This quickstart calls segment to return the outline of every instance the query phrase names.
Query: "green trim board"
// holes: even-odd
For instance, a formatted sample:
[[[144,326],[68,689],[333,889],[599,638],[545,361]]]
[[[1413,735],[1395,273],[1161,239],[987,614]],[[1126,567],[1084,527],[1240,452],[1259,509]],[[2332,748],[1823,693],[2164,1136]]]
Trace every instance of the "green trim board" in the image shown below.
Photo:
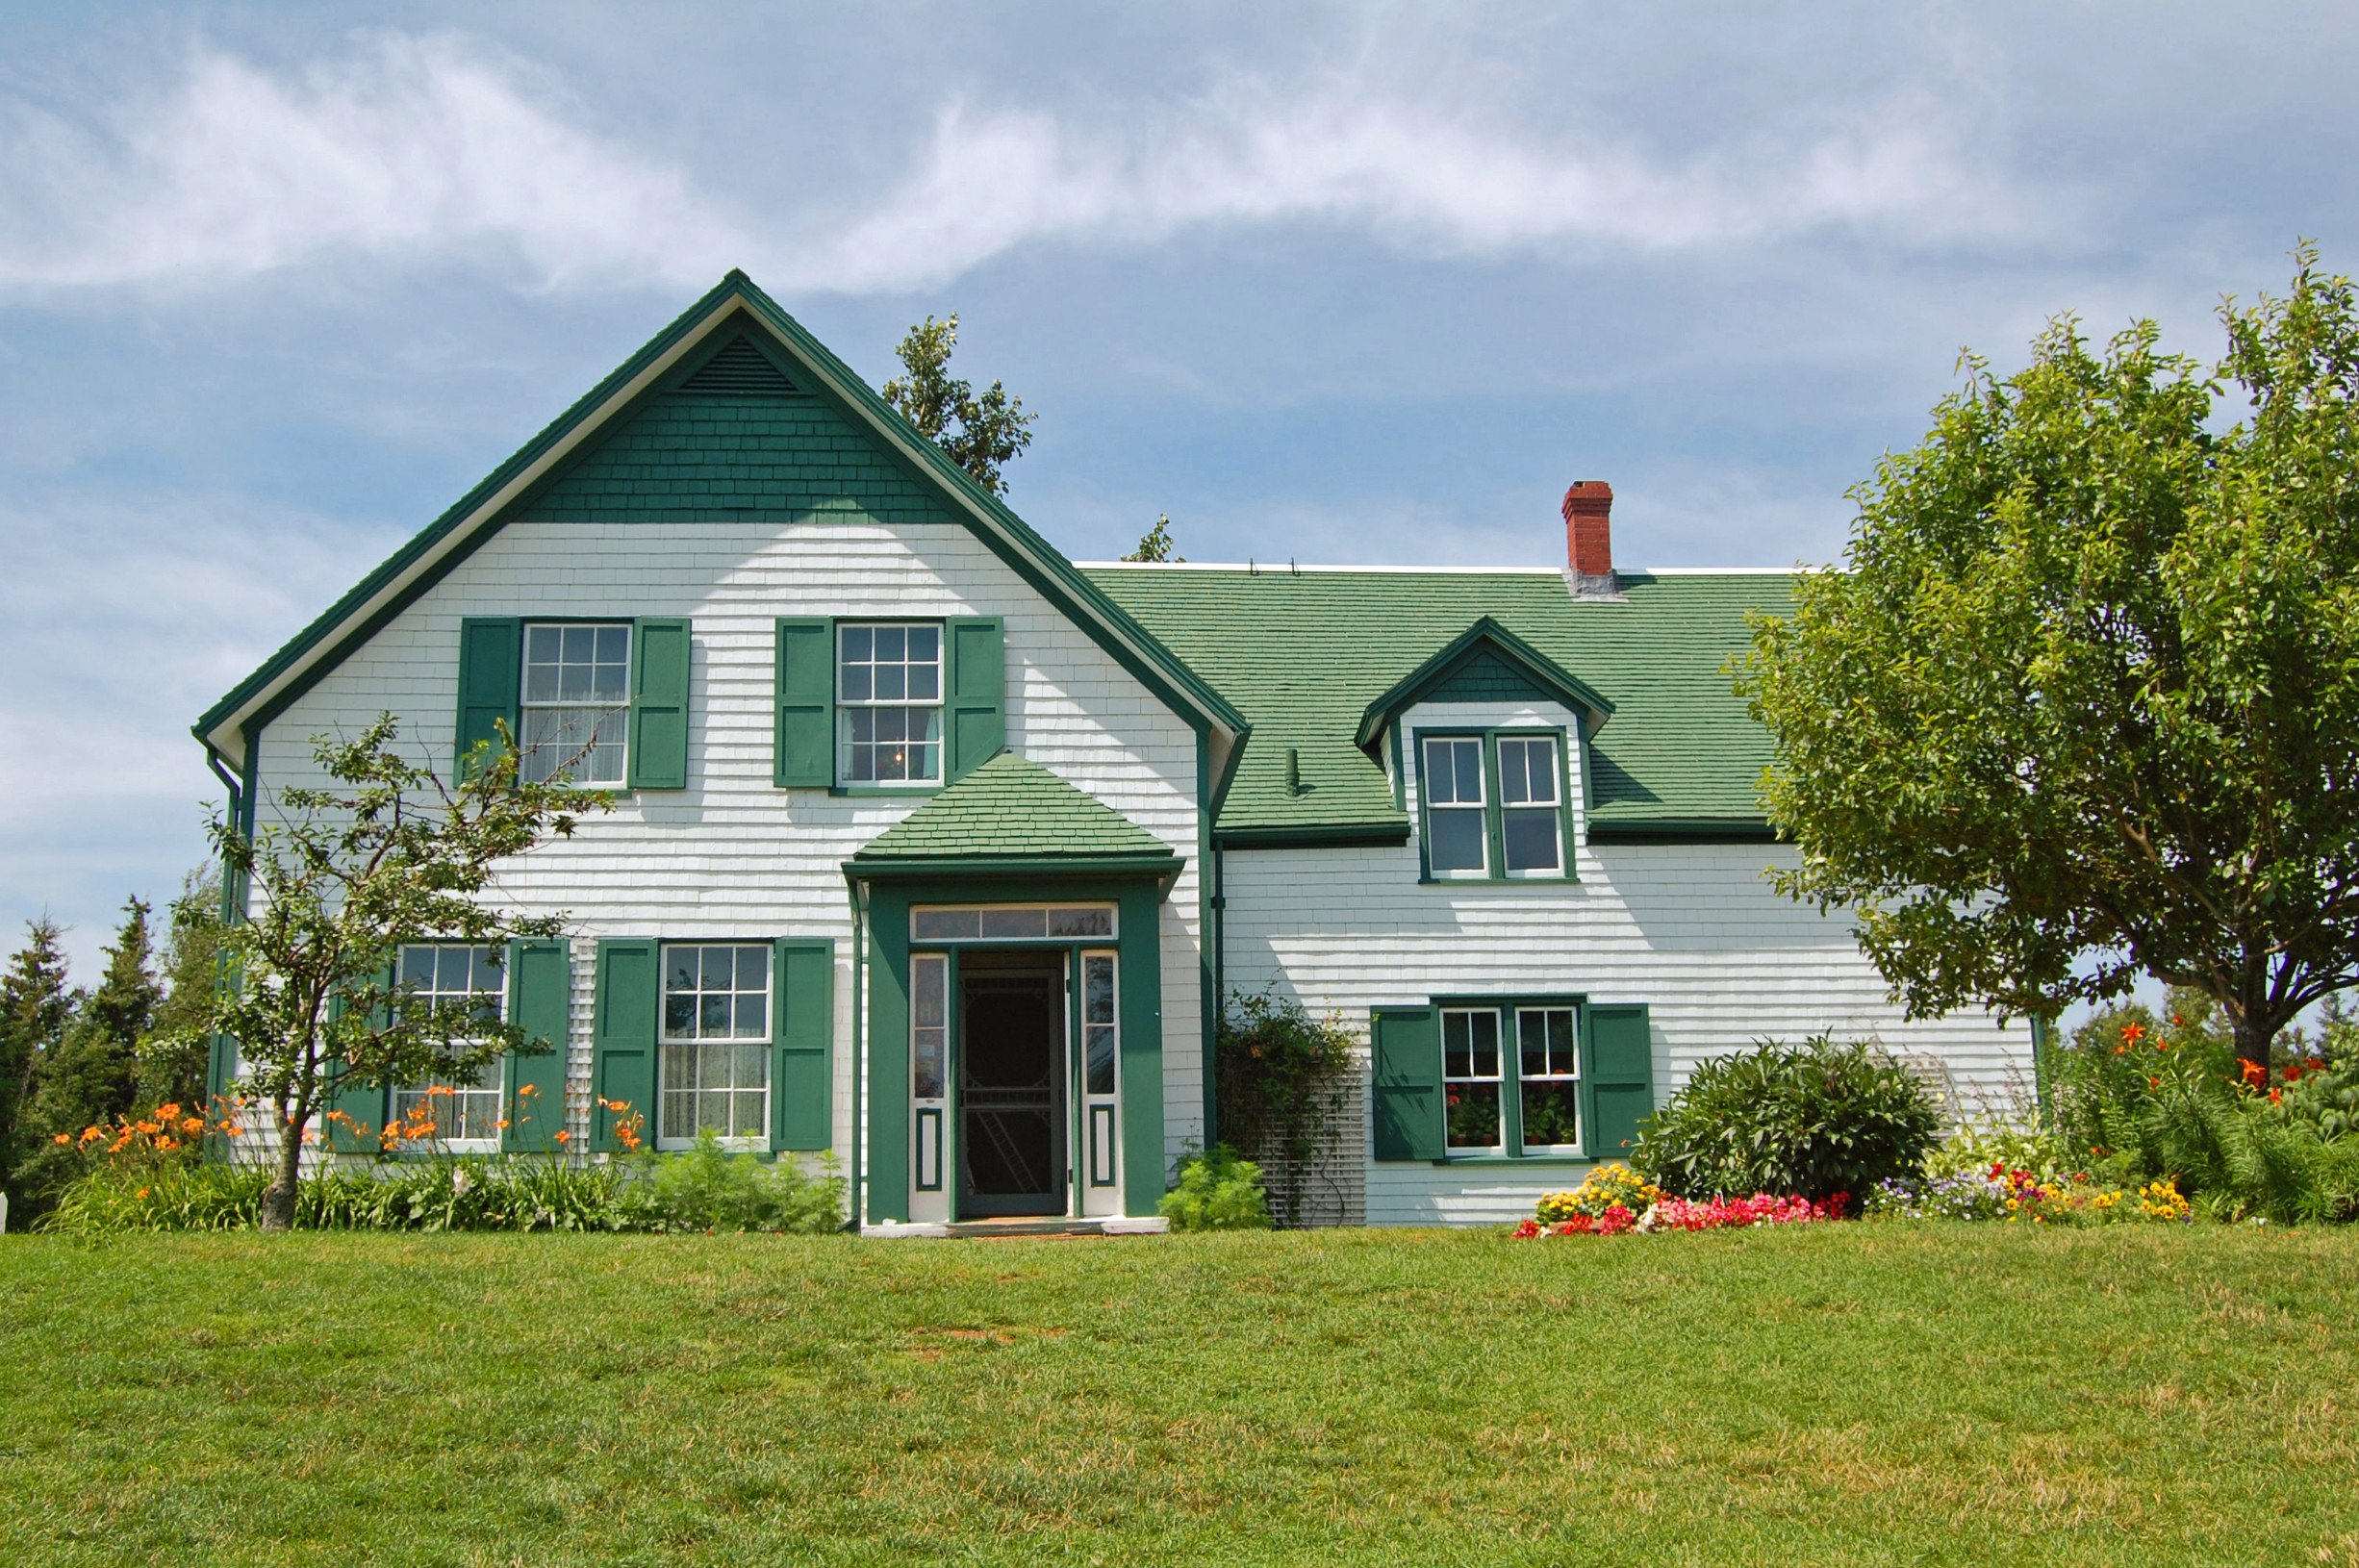
[[[913,475],[1006,563],[1189,722],[1242,736],[1250,726],[1224,698],[1010,511],[927,441],[741,272],[732,273],[292,640],[198,720],[194,732],[217,752],[246,724],[266,722],[449,570],[558,476],[590,437],[613,427],[659,395],[668,395],[741,338],[751,341],[798,388],[864,426],[889,459]]]
[[[1452,680],[1484,664],[1496,666],[1527,684],[1516,695],[1537,695],[1590,718],[1589,729],[1600,727],[1614,710],[1612,703],[1532,646],[1487,614],[1367,705],[1354,742],[1360,749],[1373,752],[1388,723],[1421,700],[1473,696],[1489,700],[1503,695],[1496,691],[1451,693]]]

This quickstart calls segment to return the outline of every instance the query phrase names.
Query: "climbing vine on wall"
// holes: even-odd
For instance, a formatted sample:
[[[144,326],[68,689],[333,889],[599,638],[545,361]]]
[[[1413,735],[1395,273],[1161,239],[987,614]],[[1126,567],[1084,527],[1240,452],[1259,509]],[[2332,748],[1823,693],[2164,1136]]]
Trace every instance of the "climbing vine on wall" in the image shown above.
[[[1306,1190],[1341,1113],[1350,1071],[1351,1036],[1337,1018],[1315,1018],[1296,999],[1267,994],[1252,995],[1232,994],[1217,1038],[1216,1075],[1219,1125],[1222,1138],[1264,1162],[1273,1217],[1281,1227],[1302,1224]]]

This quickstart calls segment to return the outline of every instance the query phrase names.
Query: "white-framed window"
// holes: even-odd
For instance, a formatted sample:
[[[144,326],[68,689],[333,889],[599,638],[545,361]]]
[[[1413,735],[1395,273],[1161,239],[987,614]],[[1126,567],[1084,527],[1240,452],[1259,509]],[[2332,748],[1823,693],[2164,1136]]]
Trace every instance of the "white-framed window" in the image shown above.
[[[1423,742],[1427,860],[1430,873],[1435,877],[1480,877],[1488,874],[1487,793],[1485,787],[1483,740],[1477,736],[1426,738]]]
[[[1499,1152],[1503,1151],[1501,1018],[1497,1008],[1445,1008],[1441,1014],[1446,1147],[1451,1152]]]
[[[1501,735],[1497,740],[1503,873],[1509,877],[1560,876],[1564,867],[1561,840],[1562,772],[1555,737]]]
[[[841,781],[847,784],[919,785],[941,781],[943,761],[943,639],[938,622],[841,622],[837,628],[837,701]]]
[[[1578,1032],[1576,1011],[1568,1005],[1518,1006],[1515,1010],[1517,1046],[1515,1057],[1521,1149],[1526,1152],[1576,1153],[1580,1149]]]
[[[503,1060],[495,1056],[469,1079],[438,1078],[394,1089],[390,1100],[389,1125],[432,1121],[434,1141],[455,1151],[488,1151],[497,1149],[503,1082]],[[505,976],[490,948],[458,944],[405,944],[398,949],[394,984],[419,1005],[469,1004],[486,1023],[498,1024],[505,1015]]]
[[[736,1147],[766,1148],[768,1139],[772,1023],[772,947],[766,943],[666,944],[662,949],[664,984],[658,1090],[661,1111],[656,1136],[658,1149],[687,1148],[706,1126]]]
[[[520,773],[528,780],[544,781],[563,771],[578,785],[616,786],[625,782],[629,698],[630,627],[629,623],[528,622],[523,626],[522,687],[520,695]]]

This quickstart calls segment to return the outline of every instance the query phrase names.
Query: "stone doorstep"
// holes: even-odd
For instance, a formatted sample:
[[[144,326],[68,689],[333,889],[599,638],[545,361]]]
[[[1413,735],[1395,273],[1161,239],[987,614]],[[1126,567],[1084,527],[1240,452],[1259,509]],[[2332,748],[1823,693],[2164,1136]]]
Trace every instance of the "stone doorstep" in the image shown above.
[[[858,1233],[865,1237],[887,1239],[935,1238],[963,1239],[1026,1238],[1055,1238],[1159,1234],[1169,1231],[1169,1221],[1159,1217],[1119,1218],[1022,1217],[949,1223],[931,1222],[875,1222],[861,1227]]]

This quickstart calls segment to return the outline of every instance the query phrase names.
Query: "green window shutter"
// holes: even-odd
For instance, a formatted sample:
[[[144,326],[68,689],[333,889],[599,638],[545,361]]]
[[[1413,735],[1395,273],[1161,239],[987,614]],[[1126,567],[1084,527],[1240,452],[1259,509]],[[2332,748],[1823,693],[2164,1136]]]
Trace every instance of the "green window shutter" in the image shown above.
[[[382,1148],[380,1137],[390,1105],[390,1092],[383,1086],[348,1081],[340,1085],[328,1108],[350,1120],[351,1126],[341,1121],[324,1121],[322,1141],[339,1152],[373,1151]],[[375,977],[379,987],[391,988],[395,976],[391,965]],[[342,1016],[343,1004],[341,999],[332,999],[329,1007],[331,1019]],[[388,1022],[386,1010],[378,1009],[371,1022],[380,1028]],[[334,1065],[341,1069],[341,1059]]]
[[[633,622],[632,635],[626,784],[633,789],[681,789],[686,787],[692,644],[691,621],[682,618],[641,618]]]
[[[464,762],[477,742],[500,745],[497,725],[504,721],[513,743],[519,722],[521,660],[521,621],[516,618],[466,618],[461,626],[454,772],[464,775]]]
[[[830,1050],[833,1028],[833,942],[824,940],[784,940],[777,943],[774,972],[774,1056],[772,1089],[772,1147],[774,1151],[824,1151],[831,1146],[831,1091]]]
[[[834,623],[826,618],[781,618],[775,621],[775,723],[773,781],[779,787],[829,787],[835,783],[834,734]]]
[[[1000,618],[953,618],[946,623],[946,638],[945,783],[960,777],[1005,747],[1005,665],[1003,625]]]
[[[1431,1006],[1376,1009],[1371,1018],[1374,1143],[1374,1157],[1379,1160],[1433,1160],[1445,1154],[1441,1056],[1437,1010]]]
[[[622,1103],[626,1108],[619,1113],[594,1101],[592,1112],[592,1149],[614,1152],[624,1147],[616,1133],[617,1123],[636,1114],[645,1118],[640,1137],[651,1145],[656,1122],[656,1053],[661,980],[659,945],[652,939],[604,939],[598,944],[594,1031],[593,1089],[598,1100]]]
[[[529,1053],[511,1051],[505,1063],[502,1149],[514,1151],[549,1151],[560,1148],[553,1135],[564,1127],[571,1007],[570,945],[562,940],[512,941],[508,951],[509,1019],[526,1031],[527,1041],[548,1043],[549,1049]]]
[[[1651,1031],[1647,1005],[1640,1003],[1592,1004],[1584,1009],[1582,1078],[1587,1100],[1587,1133],[1583,1142],[1589,1155],[1598,1159],[1626,1158],[1642,1121],[1654,1112]]]

